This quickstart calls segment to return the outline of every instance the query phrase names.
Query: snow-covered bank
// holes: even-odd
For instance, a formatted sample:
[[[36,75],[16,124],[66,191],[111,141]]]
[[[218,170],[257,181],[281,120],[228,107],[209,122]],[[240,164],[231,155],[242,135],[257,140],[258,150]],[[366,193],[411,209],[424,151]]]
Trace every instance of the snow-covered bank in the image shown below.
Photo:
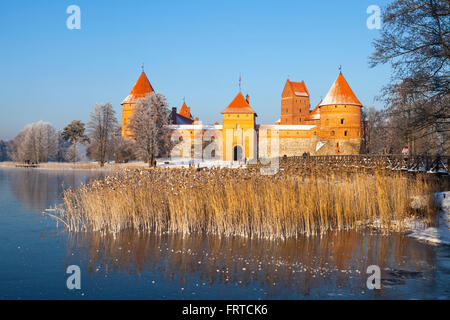
[[[230,161],[208,160],[197,159],[185,158],[175,158],[171,159],[165,158],[157,158],[157,167],[168,168],[187,168],[191,167],[206,168],[245,168],[246,164],[242,161]]]
[[[100,167],[99,163],[94,161],[88,162],[78,162],[74,163],[66,162],[52,162],[40,163],[37,167],[29,168],[17,167],[18,163],[9,161],[7,162],[0,162],[0,168],[11,168],[25,170],[31,169],[34,170],[51,170],[58,171],[56,170],[69,171],[77,170],[84,171],[88,170],[95,171],[108,171],[128,169],[136,169],[147,168],[148,164],[144,162],[140,161],[135,161],[127,163],[105,163],[104,167]]]
[[[436,196],[437,201],[441,209],[439,219],[439,223],[437,227],[432,227],[424,229],[421,225],[421,223],[411,223],[408,228],[409,232],[408,236],[414,238],[436,244],[443,244],[450,245],[450,191],[444,191],[446,192],[437,193]]]

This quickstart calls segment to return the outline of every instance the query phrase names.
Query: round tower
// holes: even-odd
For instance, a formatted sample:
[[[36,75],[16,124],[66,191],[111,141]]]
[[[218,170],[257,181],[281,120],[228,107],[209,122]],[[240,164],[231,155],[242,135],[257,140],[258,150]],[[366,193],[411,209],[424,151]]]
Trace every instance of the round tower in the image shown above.
[[[127,138],[132,138],[132,134],[128,127],[128,125],[133,114],[135,105],[140,98],[144,98],[148,95],[154,91],[144,71],[143,70],[140,76],[131,91],[129,95],[123,100],[122,105],[122,137]]]
[[[342,140],[361,139],[361,111],[362,105],[355,95],[341,72],[338,77],[319,106],[320,110],[320,138],[328,140]],[[337,153],[339,153],[339,144],[337,144]]]

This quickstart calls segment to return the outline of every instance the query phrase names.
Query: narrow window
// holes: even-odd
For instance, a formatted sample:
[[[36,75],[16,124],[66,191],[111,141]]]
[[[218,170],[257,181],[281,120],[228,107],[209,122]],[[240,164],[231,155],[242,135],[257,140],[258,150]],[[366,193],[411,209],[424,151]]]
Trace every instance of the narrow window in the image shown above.
[[[344,134],[344,136],[347,136],[347,131],[345,131]]]
[[[344,119],[341,119],[341,124],[344,124]]]
[[[331,136],[334,136],[335,135],[335,131],[331,131]]]

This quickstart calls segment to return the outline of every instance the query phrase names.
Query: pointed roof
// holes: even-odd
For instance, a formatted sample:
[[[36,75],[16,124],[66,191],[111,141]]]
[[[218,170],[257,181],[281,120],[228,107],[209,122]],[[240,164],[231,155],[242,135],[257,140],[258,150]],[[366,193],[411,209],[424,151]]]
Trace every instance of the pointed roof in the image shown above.
[[[250,106],[246,100],[243,96],[241,92],[239,92],[234,99],[229,105],[229,106],[220,113],[225,114],[255,114],[256,116],[256,113]]]
[[[320,118],[320,109],[319,107],[322,101],[322,99],[313,110],[309,114],[305,119],[306,121],[311,120],[319,120]]]
[[[287,80],[287,81],[291,88],[293,92],[296,96],[300,96],[309,97],[309,93],[306,87],[306,85],[304,81],[300,82],[293,82],[288,79]]]
[[[362,106],[361,102],[357,98],[350,87],[341,72],[338,77],[321,103],[320,106],[333,105],[351,105]]]
[[[129,95],[123,100],[122,104],[129,103],[136,103],[138,99],[146,97],[149,93],[154,92],[154,90],[151,85],[144,71],[143,70],[140,76],[131,91]]]
[[[179,112],[177,113],[180,115],[187,118],[192,119],[193,119],[191,114],[190,111],[190,107],[186,107],[188,106],[184,103],[183,103],[182,107],[181,107]]]

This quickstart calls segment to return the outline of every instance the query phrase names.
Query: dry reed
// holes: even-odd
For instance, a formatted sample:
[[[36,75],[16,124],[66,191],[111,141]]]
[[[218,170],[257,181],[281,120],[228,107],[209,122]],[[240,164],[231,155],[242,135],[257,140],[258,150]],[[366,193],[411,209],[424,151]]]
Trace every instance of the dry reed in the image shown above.
[[[433,195],[437,186],[424,175],[419,174],[415,176],[402,173],[393,173],[384,171],[368,173],[354,171],[337,173],[330,170],[303,170],[287,169],[273,176],[260,175],[257,170],[210,169],[198,171],[194,169],[154,169],[150,170],[124,170],[76,189],[65,190],[62,204],[57,211],[57,215],[70,231],[99,231],[117,233],[123,230],[163,233],[170,232],[186,234],[196,233],[275,239],[295,238],[302,234],[315,234],[333,230],[351,229],[370,226],[375,224],[387,230],[403,231],[406,218],[417,217],[433,223],[437,210]],[[422,205],[417,209],[410,205],[416,196],[421,196]]]

